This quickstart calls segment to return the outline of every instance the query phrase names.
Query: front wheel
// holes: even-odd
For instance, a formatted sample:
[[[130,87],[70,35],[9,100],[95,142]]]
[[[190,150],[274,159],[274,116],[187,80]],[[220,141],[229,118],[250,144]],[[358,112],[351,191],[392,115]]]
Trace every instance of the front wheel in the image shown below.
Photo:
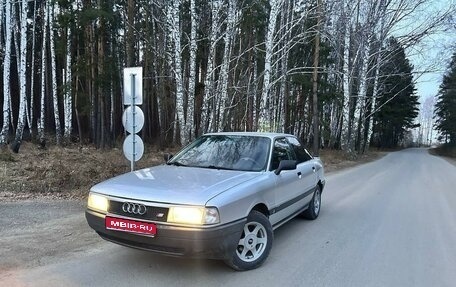
[[[312,220],[316,219],[318,216],[320,212],[321,206],[321,190],[319,186],[317,184],[317,186],[311,201],[309,204],[308,208],[301,214],[306,218]]]
[[[273,238],[273,234],[272,227],[267,217],[263,214],[254,210],[250,212],[250,213],[244,226],[242,233],[235,251],[231,258],[225,261],[225,263],[234,269],[240,271],[249,270],[257,268],[265,261],[269,254],[272,246]]]

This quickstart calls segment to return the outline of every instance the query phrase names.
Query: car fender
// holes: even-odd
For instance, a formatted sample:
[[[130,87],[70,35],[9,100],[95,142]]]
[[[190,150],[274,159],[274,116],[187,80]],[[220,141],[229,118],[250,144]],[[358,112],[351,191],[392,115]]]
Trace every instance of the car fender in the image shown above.
[[[214,206],[219,209],[221,224],[223,224],[239,220],[247,217],[251,210],[258,204],[264,204],[269,211],[273,205],[274,207],[275,200],[273,190],[275,187],[275,183],[274,179],[270,174],[272,172],[261,172],[259,176],[246,182],[240,184],[225,191],[210,199],[206,204],[206,206]]]

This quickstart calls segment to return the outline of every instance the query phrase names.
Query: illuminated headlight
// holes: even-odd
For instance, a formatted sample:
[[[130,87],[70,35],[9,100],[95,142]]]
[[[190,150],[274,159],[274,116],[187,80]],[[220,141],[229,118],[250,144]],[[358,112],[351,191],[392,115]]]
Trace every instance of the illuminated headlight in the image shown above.
[[[170,207],[168,214],[167,222],[177,223],[198,225],[209,224],[215,224],[220,222],[219,215],[217,208],[213,207]]]
[[[88,199],[88,206],[90,209],[99,210],[97,211],[107,212],[108,210],[108,204],[109,206],[108,200],[106,197],[96,194],[90,193]]]

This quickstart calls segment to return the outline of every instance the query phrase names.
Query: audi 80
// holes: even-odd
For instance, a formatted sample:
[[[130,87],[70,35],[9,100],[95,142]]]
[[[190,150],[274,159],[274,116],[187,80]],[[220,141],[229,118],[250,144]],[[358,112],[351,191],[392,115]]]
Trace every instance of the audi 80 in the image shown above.
[[[323,165],[319,158],[311,156],[295,136],[287,134],[238,132],[234,133],[215,133],[203,135],[174,156],[168,156],[166,164],[124,174],[95,185],[90,190],[86,215],[87,222],[102,238],[118,244],[168,255],[220,259],[236,270],[249,270],[259,267],[269,255],[273,242],[273,230],[298,215],[313,220],[319,216],[321,205],[321,194],[325,184]]]

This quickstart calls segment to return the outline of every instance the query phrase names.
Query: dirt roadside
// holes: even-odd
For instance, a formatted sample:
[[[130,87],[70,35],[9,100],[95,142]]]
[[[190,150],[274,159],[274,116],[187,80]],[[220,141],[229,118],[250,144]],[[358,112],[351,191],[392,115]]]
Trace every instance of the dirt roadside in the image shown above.
[[[84,219],[84,202],[80,200],[48,199],[34,199],[0,203],[0,249],[0,272],[18,268],[25,268],[44,265],[61,260],[67,257],[85,253],[92,248],[103,243],[87,225]]]
[[[456,166],[456,150],[455,148],[449,149],[450,148],[444,149],[435,148],[431,148],[427,151],[432,155],[440,157],[444,159],[448,162],[455,166]]]
[[[66,258],[84,255],[109,244],[97,236],[95,232],[88,227],[84,217],[84,211],[86,203],[86,197],[89,186],[97,182],[128,170],[128,166],[118,150],[101,152],[94,149],[83,150],[58,148],[44,151],[29,145],[22,154],[16,155],[7,154],[0,163],[4,168],[1,172],[0,197],[0,277],[16,269],[31,268],[57,262]],[[384,152],[373,152],[355,159],[348,159],[342,153],[335,151],[323,151],[321,155],[327,172],[338,170],[377,159],[385,154]],[[139,167],[159,164],[163,153],[158,151],[147,155]]]

